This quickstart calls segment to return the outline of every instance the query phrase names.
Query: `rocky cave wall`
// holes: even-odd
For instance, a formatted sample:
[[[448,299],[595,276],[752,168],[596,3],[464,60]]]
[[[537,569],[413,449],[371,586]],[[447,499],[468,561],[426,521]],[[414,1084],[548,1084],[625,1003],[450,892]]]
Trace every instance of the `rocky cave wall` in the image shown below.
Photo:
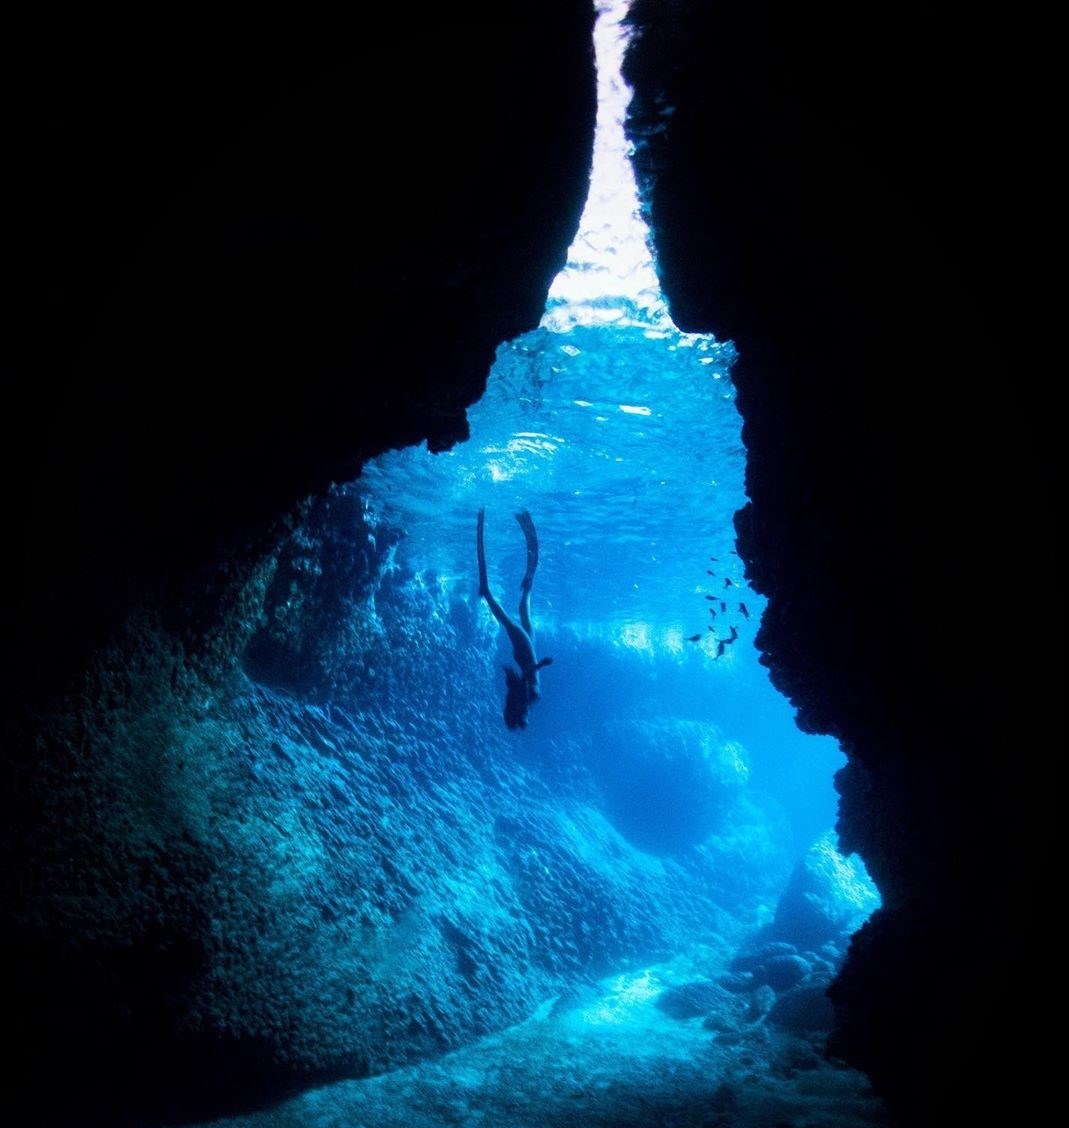
[[[280,516],[333,482],[353,479],[364,460],[401,444],[443,449],[466,436],[465,408],[480,396],[497,344],[538,324],[550,282],[564,261],[586,193],[595,106],[590,4],[584,0],[496,4],[475,0],[460,11],[426,3],[376,13],[376,21],[206,14],[127,26],[122,15],[73,17],[58,29],[23,26],[25,98],[25,224],[13,258],[25,300],[10,353],[23,428],[4,449],[15,490],[11,557],[24,587],[11,612],[20,647],[10,672],[21,681],[56,680],[63,659],[72,671],[142,593],[207,563],[215,575],[219,549],[262,554]]]
[[[1054,723],[1057,657],[1050,625],[1061,609],[1053,571],[1050,407],[1029,377],[1041,354],[1034,328],[1045,304],[1031,277],[1027,249],[1043,234],[1044,156],[1034,145],[1041,72],[1011,85],[990,82],[990,60],[1021,58],[1031,49],[1023,32],[931,6],[899,5],[879,16],[851,7],[640,1],[632,10],[639,32],[625,69],[636,94],[628,125],[666,297],[679,328],[733,339],[741,355],[734,372],[748,453],[748,505],[737,517],[738,541],[750,582],[770,599],[757,642],[775,683],[796,706],[802,729],[837,736],[849,758],[838,778],[842,848],[859,851],[880,887],[885,907],[860,934],[833,994],[838,1019],[832,1050],[862,1069],[907,1124],[938,1124],[965,1112],[1026,1105],[1042,1091],[1043,1049],[1025,1036],[1040,1006],[1018,978],[1039,945],[1051,877],[1054,809],[1043,780]]]
[[[270,893],[250,851],[215,853],[203,831],[231,811],[236,838],[276,842],[281,874],[311,863],[292,828],[262,821],[272,784],[248,776],[270,746],[252,735],[257,709],[219,728],[277,568],[279,547],[316,495],[356,476],[366,458],[409,443],[442,450],[466,436],[465,409],[481,395],[498,343],[538,325],[552,278],[563,265],[587,191],[596,104],[589,0],[472,3],[460,7],[422,4],[324,16],[229,12],[75,14],[48,28],[26,13],[12,31],[21,46],[18,165],[22,224],[10,263],[22,296],[7,350],[16,412],[3,456],[10,493],[4,598],[2,889],[4,954],[15,972],[8,1012],[21,1034],[5,1071],[25,1124],[143,1124],[162,1108],[211,1111],[358,1064],[308,1041],[318,1026],[370,1046],[375,1040],[314,1016],[309,985],[284,987],[288,956],[270,960],[293,1007],[194,993],[264,953],[256,913],[287,919],[278,888]],[[227,967],[218,928],[242,920]],[[338,801],[325,776],[314,783],[313,808]],[[322,914],[304,923],[322,932],[332,925]]]

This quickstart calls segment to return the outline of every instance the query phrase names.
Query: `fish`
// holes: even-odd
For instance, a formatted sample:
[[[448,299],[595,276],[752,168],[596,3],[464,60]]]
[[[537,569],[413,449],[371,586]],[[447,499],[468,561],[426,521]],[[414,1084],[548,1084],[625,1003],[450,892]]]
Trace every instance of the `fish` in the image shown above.
[[[750,613],[745,603],[746,602],[739,602],[738,606],[738,610],[742,613],[744,617],[748,619],[750,617]]]
[[[733,624],[730,629],[731,630],[731,634],[730,638],[725,641],[728,643],[733,643],[738,637],[738,632],[736,627]]]
[[[695,642],[699,641],[702,637],[700,634],[696,634],[689,637],[687,641],[691,642]]]
[[[725,577],[724,582],[724,588],[730,588],[734,586],[730,578]]]
[[[707,569],[707,574],[712,577],[715,577],[716,573],[713,571],[709,569]]]
[[[714,616],[715,617],[717,613],[716,609],[713,607],[708,608],[710,615]]]
[[[721,612],[726,612],[726,604],[724,601],[720,601],[720,608]]]
[[[717,649],[717,657],[722,656],[725,650],[726,645],[725,641],[722,640],[718,642]]]
[[[710,594],[706,594],[705,597],[706,600],[715,600],[716,596]]]

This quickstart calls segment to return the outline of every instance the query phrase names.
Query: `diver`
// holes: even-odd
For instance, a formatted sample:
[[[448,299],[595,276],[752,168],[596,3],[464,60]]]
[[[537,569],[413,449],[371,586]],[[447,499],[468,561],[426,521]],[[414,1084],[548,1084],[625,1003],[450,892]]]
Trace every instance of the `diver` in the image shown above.
[[[488,582],[484,546],[484,508],[479,509],[477,523],[477,547],[479,571],[479,595],[485,599],[493,615],[505,630],[512,646],[514,660],[519,670],[505,665],[506,689],[504,716],[507,727],[512,730],[526,728],[529,709],[540,697],[539,670],[551,664],[552,658],[536,659],[533,630],[530,617],[530,597],[534,574],[538,564],[538,541],[533,521],[526,509],[515,515],[524,533],[527,553],[526,568],[522,582],[518,624],[509,617],[491,593]]]

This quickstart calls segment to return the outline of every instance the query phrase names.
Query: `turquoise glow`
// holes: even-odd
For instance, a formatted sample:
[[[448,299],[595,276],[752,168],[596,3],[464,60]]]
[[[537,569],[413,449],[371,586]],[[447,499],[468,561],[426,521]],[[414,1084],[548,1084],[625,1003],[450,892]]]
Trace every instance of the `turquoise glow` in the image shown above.
[[[386,455],[367,467],[358,487],[375,519],[406,530],[397,556],[399,566],[461,601],[474,601],[474,515],[481,505],[487,508],[487,550],[492,586],[507,593],[522,574],[522,544],[511,513],[527,507],[536,518],[543,552],[532,610],[545,654],[558,638],[631,655],[651,697],[665,693],[664,710],[713,721],[748,750],[754,786],[767,789],[786,808],[800,847],[833,825],[836,800],[830,777],[845,760],[833,740],[801,735],[786,701],[771,687],[753,644],[765,601],[749,588],[734,543],[733,515],[745,502],[745,453],[730,375],[735,348],[710,336],[680,333],[672,323],[658,286],[622,125],[629,92],[619,76],[625,38],[618,14],[606,9],[598,23],[599,113],[589,198],[565,268],[554,282],[542,323],[536,330],[500,346],[484,397],[469,412],[471,440],[443,454],[411,449]],[[556,717],[551,677],[540,711],[542,724],[568,727],[567,702],[556,696],[563,713]]]

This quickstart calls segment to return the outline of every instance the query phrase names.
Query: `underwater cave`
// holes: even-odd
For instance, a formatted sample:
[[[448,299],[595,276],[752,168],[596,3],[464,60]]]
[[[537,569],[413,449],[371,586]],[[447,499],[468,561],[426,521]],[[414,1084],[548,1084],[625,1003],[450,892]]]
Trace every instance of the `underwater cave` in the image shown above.
[[[57,31],[40,61],[32,243],[26,258],[24,442],[8,445],[13,502],[4,694],[3,933],[11,976],[10,1100],[28,1128],[583,1126],[911,1128],[991,1115],[1026,1121],[1043,1102],[1046,1052],[1027,1036],[1044,1004],[1032,974],[1053,873],[1053,788],[1038,788],[1021,755],[1050,743],[1057,693],[1049,616],[1011,610],[1006,545],[1027,546],[1026,593],[1054,590],[1049,414],[1007,391],[1004,364],[1028,345],[999,338],[1026,294],[996,217],[1026,221],[987,159],[993,136],[1024,159],[976,54],[963,59],[952,14],[898,12],[877,49],[840,52],[844,13],[654,0],[522,0],[379,12],[375,31],[278,19],[147,26],[134,54],[107,17]],[[517,729],[502,715],[516,651],[479,586],[476,514],[490,591],[513,620],[528,579],[533,649],[551,659]]]

